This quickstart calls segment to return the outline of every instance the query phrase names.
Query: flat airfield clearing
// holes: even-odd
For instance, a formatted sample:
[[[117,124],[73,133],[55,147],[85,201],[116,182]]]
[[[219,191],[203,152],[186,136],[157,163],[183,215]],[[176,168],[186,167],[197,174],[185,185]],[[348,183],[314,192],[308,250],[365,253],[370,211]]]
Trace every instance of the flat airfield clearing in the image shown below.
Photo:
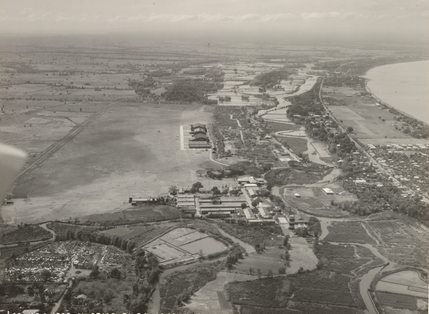
[[[109,213],[129,208],[128,197],[154,197],[162,193],[166,193],[170,185],[185,186],[197,180],[196,170],[207,167],[219,167],[209,160],[209,152],[198,150],[180,150],[179,131],[181,125],[196,123],[208,123],[212,121],[212,113],[204,110],[204,106],[186,106],[122,103],[112,103],[107,106],[106,110],[78,134],[36,168],[19,180],[14,193],[29,197],[15,200],[14,205],[2,207],[2,217],[5,222],[39,222],[49,219],[64,219],[92,214]],[[18,144],[26,137],[18,136],[13,140]],[[66,110],[63,115],[68,115]],[[31,117],[26,116],[26,121]]]

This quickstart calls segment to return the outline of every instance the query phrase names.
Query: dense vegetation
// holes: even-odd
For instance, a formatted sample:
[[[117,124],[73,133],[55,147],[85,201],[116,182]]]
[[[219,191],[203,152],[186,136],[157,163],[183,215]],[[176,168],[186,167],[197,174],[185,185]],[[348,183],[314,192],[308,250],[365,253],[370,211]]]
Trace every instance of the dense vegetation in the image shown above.
[[[57,241],[76,240],[87,242],[91,242],[109,245],[113,245],[121,249],[125,250],[130,254],[136,246],[136,243],[124,239],[117,236],[111,237],[96,231],[107,228],[97,227],[81,226],[77,225],[58,223],[51,223],[48,227],[56,231],[59,231],[56,238]]]
[[[217,100],[211,100],[207,98],[207,93],[215,93],[219,89],[223,88],[223,83],[212,81],[206,81],[198,79],[193,80],[189,79],[186,79],[177,81],[164,93],[162,95],[165,99],[169,101],[188,102],[199,102],[205,104],[217,104]]]
[[[141,251],[134,254],[134,273],[122,274],[120,270],[114,268],[107,276],[102,274],[97,267],[93,269],[89,277],[83,281],[73,281],[73,289],[67,291],[64,296],[64,300],[60,308],[67,313],[79,313],[112,312],[119,311],[133,313],[143,313],[147,311],[147,306],[151,296],[158,282],[161,271],[158,261],[155,255]],[[85,294],[85,299],[81,299],[81,294]]]
[[[324,111],[323,105],[319,102],[318,97],[321,81],[319,78],[318,80],[312,89],[300,95],[288,98],[288,99],[292,104],[292,106],[289,106],[287,110],[287,115],[290,119],[295,115],[308,116],[312,113],[317,115],[321,115]]]
[[[347,75],[347,76],[333,74],[329,77],[324,79],[324,86],[343,87],[343,86],[354,87],[358,87],[365,88],[365,85],[366,79],[362,77],[356,76],[351,76]]]
[[[1,234],[0,239],[0,244],[5,244],[21,242],[33,241],[44,240],[52,238],[52,234],[48,231],[38,225],[30,225],[24,224],[26,225],[17,225],[18,229],[14,230],[14,231],[3,234]]]
[[[218,222],[219,227],[228,233],[236,237],[245,242],[254,246],[275,246],[279,245],[282,241],[281,239],[283,234],[282,230],[279,225],[253,225],[231,224],[222,222]]]
[[[256,76],[250,84],[251,85],[255,86],[259,86],[263,88],[272,88],[276,86],[277,85],[279,85],[282,80],[287,80],[289,76],[293,72],[286,70],[276,70],[274,71],[269,72],[265,73],[262,73]]]
[[[204,286],[207,282],[215,280],[218,272],[223,268],[223,264],[220,262],[215,262],[213,263],[193,266],[183,271],[177,271],[167,276],[160,284],[161,303],[160,310],[161,313],[181,313],[181,308],[185,302],[189,301],[190,297],[197,291]]]

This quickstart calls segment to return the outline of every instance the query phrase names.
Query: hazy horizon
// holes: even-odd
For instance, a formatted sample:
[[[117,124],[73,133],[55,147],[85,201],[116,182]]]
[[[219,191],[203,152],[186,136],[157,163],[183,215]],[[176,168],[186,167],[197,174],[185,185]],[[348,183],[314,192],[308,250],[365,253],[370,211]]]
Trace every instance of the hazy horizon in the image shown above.
[[[428,40],[427,32],[429,24],[429,0],[396,1],[392,0],[362,1],[350,0],[346,1],[334,0],[321,1],[313,0],[270,0],[266,1],[224,0],[201,1],[191,0],[176,1],[166,0],[139,1],[135,0],[100,0],[84,1],[80,0],[72,2],[49,0],[24,0],[20,1],[0,0],[0,35],[40,35],[121,34],[156,36],[168,38],[200,38],[208,41],[215,40],[234,40],[241,38],[246,41],[272,41],[279,40],[327,42],[331,41],[388,42],[397,42],[427,44]]]

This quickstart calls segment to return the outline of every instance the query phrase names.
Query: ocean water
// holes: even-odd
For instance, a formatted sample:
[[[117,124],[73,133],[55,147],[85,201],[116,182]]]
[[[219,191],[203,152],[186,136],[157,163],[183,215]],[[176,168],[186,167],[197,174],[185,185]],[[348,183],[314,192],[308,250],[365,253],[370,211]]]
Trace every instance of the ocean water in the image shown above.
[[[368,86],[375,95],[389,105],[414,117],[429,124],[429,60],[425,61],[421,61],[387,65],[374,68],[368,71],[365,77],[369,79]]]

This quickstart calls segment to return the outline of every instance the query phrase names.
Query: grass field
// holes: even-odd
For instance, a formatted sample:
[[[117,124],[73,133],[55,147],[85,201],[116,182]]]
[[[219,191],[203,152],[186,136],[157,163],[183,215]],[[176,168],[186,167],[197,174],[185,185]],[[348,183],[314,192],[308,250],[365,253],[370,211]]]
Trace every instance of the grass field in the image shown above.
[[[233,304],[261,306],[262,307],[271,307],[278,308],[286,306],[289,298],[292,294],[291,287],[291,282],[283,277],[279,277],[275,278],[267,278],[243,282],[233,282],[228,284],[225,288],[226,293]]]
[[[258,274],[258,269],[260,270],[262,275],[266,277],[266,275],[270,269],[274,275],[278,275],[278,269],[285,266],[285,261],[280,258],[280,254],[284,254],[284,249],[281,249],[273,247],[270,247],[265,249],[263,253],[260,254],[256,253],[252,253],[247,256],[242,260],[239,260],[237,264],[234,267],[233,272],[236,272],[245,274],[249,274],[249,269],[252,268],[253,270],[253,274],[256,275]]]
[[[322,187],[315,187],[311,188],[305,187],[289,187],[284,189],[284,194],[285,199],[300,210],[317,216],[332,217],[346,217],[350,215],[349,213],[340,209],[336,206],[333,206],[332,203],[336,204],[356,200],[355,196],[345,191],[338,183],[334,182],[323,186],[332,189],[335,195],[328,195],[322,191]],[[294,195],[299,194],[299,199]]]
[[[294,137],[289,137],[277,136],[278,140],[284,145],[290,148],[293,152],[297,154],[305,152],[308,150],[307,143],[307,139]]]
[[[272,132],[285,131],[296,131],[301,129],[301,126],[291,123],[284,123],[268,122],[268,127]]]

